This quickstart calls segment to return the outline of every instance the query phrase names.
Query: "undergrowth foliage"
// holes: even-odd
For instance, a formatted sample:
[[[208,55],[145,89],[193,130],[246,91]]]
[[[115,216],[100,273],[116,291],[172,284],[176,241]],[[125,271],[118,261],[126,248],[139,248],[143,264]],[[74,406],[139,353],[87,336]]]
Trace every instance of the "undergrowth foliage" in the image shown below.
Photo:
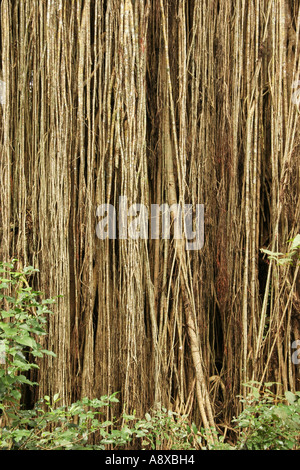
[[[240,397],[245,406],[243,412],[233,422],[237,424],[241,431],[240,440],[238,444],[238,449],[257,450],[291,450],[299,447],[300,427],[300,392],[293,393],[288,391],[285,392],[285,397],[279,397],[271,391],[271,387],[277,384],[271,383],[266,383],[263,394],[260,393],[259,383],[246,384],[252,390],[246,398]]]
[[[15,270],[15,260],[10,263],[0,263],[0,300],[1,304],[0,325],[1,364],[0,369],[0,450],[97,450],[130,448],[130,446],[146,450],[229,450],[249,449],[253,450],[282,449],[299,449],[300,409],[300,392],[292,393],[287,391],[284,397],[279,397],[271,391],[273,383],[265,384],[265,391],[261,395],[258,383],[245,384],[250,388],[250,393],[246,398],[240,397],[245,409],[233,422],[238,438],[236,442],[225,442],[224,436],[213,430],[215,434],[214,445],[203,427],[199,429],[195,423],[191,423],[188,416],[184,416],[160,406],[146,413],[144,418],[139,418],[135,412],[129,416],[125,409],[120,417],[109,421],[105,418],[107,408],[119,402],[118,393],[93,399],[85,398],[68,406],[60,404],[61,399],[59,395],[45,396],[36,403],[33,409],[24,409],[20,403],[22,386],[38,386],[25,376],[27,372],[38,367],[35,359],[47,354],[55,355],[41,346],[40,339],[47,334],[47,317],[51,312],[48,305],[55,303],[55,298],[43,300],[41,292],[36,292],[29,284],[29,276],[38,271],[32,267],[26,267],[21,270]]]
[[[20,271],[14,271],[14,262],[11,263],[0,263],[0,304],[2,308],[0,315],[0,348],[2,360],[5,366],[0,369],[0,390],[1,410],[5,409],[5,406],[17,404],[21,397],[21,385],[25,384],[30,386],[37,385],[28,379],[24,374],[34,368],[38,368],[37,364],[29,359],[29,351],[32,359],[37,358],[41,358],[44,354],[56,356],[50,351],[44,350],[38,340],[38,338],[47,335],[47,319],[46,315],[51,313],[47,305],[55,303],[55,299],[48,299],[40,300],[41,292],[34,291],[29,285],[27,278],[37,270],[30,266]]]

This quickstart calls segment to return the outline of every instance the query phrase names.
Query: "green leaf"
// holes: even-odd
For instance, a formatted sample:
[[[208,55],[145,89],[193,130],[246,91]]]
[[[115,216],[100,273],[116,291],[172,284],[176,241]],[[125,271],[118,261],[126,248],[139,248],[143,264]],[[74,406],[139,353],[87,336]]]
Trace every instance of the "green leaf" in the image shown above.
[[[265,249],[261,249],[260,251],[270,256],[276,257],[281,256],[285,255],[284,254],[280,252],[273,252],[269,250]]]
[[[274,382],[268,382],[264,384],[266,388],[268,388],[274,385],[275,384],[277,383]]]
[[[16,329],[8,323],[0,322],[0,328],[4,331],[5,335],[14,335],[16,333]]]
[[[23,271],[26,275],[27,274],[34,272],[40,272],[32,266],[27,266],[29,267],[24,267]]]
[[[198,432],[197,425],[196,427],[195,423],[192,423],[192,429],[195,434],[199,433]]]
[[[285,394],[285,396],[287,400],[290,404],[293,404],[296,400],[296,395],[289,391],[286,391]]]
[[[7,289],[9,287],[8,283],[3,283],[3,281],[0,285],[0,289]]]
[[[299,248],[300,246],[300,234],[298,234],[293,240],[291,248],[291,251],[293,251]]]
[[[109,401],[110,399],[110,402],[116,403],[119,403],[119,399],[115,397],[110,397]]]
[[[3,319],[10,318],[15,316],[15,311],[11,311],[7,312],[5,311],[1,311],[1,316]]]
[[[292,263],[292,258],[280,258],[282,259],[278,260],[278,264],[281,265],[287,264],[288,263]]]
[[[30,385],[39,385],[35,382],[33,382],[29,380],[23,375],[19,375],[17,378],[18,382]]]
[[[31,338],[32,337],[26,336],[22,336],[24,337],[16,337],[16,342],[19,344],[26,346],[33,348],[32,349],[36,347],[37,345],[36,341]]]
[[[102,423],[101,424],[102,427],[107,427],[113,425],[113,422],[111,421],[106,421]]]
[[[42,352],[44,354],[54,357],[56,357],[56,354],[54,352],[42,349],[39,351]]]
[[[17,400],[19,400],[21,397],[21,393],[17,390],[14,389],[10,391],[10,394]]]

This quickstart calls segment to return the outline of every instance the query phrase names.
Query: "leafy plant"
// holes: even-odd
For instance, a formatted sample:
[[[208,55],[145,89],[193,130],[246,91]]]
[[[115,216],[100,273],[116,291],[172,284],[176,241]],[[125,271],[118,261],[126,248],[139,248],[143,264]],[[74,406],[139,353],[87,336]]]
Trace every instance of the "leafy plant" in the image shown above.
[[[56,299],[42,299],[42,293],[33,290],[28,281],[29,277],[38,270],[30,266],[19,270],[15,270],[16,259],[8,263],[0,262],[0,352],[1,356],[0,373],[0,411],[2,418],[0,424],[0,449],[12,449],[29,450],[40,449],[44,450],[55,449],[66,450],[89,449],[105,449],[106,445],[123,446],[132,440],[133,432],[127,426],[123,426],[119,429],[112,429],[117,424],[104,419],[105,411],[110,404],[119,402],[115,394],[97,399],[90,399],[86,398],[68,406],[57,406],[60,400],[59,395],[54,395],[53,400],[47,395],[35,405],[33,410],[23,410],[20,404],[22,386],[34,386],[39,384],[32,381],[24,374],[37,367],[36,358],[42,358],[45,354],[56,356],[53,352],[43,349],[40,339],[47,334],[47,315],[52,314],[47,305],[55,303]],[[91,444],[91,439],[97,434],[97,444]]]
[[[269,389],[275,384],[271,383],[265,384],[265,389],[263,394],[260,393],[258,385],[255,381],[245,385],[251,388],[251,393],[245,398],[240,398],[241,402],[245,404],[245,408],[239,416],[239,417],[233,420],[241,430],[241,436],[238,445],[238,449],[257,450],[284,450],[299,449],[300,425],[300,392],[294,393],[287,391],[284,397],[278,397]]]
[[[177,413],[162,407],[151,411],[151,414],[146,412],[145,418],[136,422],[135,427],[135,436],[143,438],[141,443],[144,450],[149,449],[155,450],[166,449],[175,450],[182,449],[180,450],[194,449],[198,447],[197,440],[197,429],[194,424],[190,426],[186,415],[180,415]]]
[[[295,260],[300,259],[300,235],[299,233],[296,237],[288,241],[292,243],[290,248],[288,252],[286,253],[279,252],[275,252],[265,249],[261,249],[261,251],[267,255],[270,260],[275,260],[279,265],[290,264],[294,264]]]
[[[60,400],[59,396],[55,395],[52,402],[48,396],[46,396],[36,404],[33,410],[19,410],[15,409],[14,412],[9,411],[10,426],[3,429],[1,433],[0,442],[0,448],[10,450],[104,450],[106,441],[110,434],[110,427],[114,424],[110,421],[104,420],[105,410],[112,403],[119,402],[114,393],[110,397],[104,396],[99,399],[94,399],[90,400],[86,398],[82,400],[72,404],[68,407],[64,406],[57,407],[57,404]],[[98,433],[98,444],[92,444],[90,438]],[[114,442],[119,445],[123,444],[123,440],[115,438]]]
[[[43,348],[37,338],[46,335],[46,326],[47,322],[46,315],[51,313],[47,305],[54,303],[55,299],[41,300],[41,292],[36,292],[28,283],[28,277],[38,270],[31,267],[26,267],[20,271],[14,271],[15,260],[10,263],[0,263],[0,303],[1,307],[0,316],[0,337],[2,364],[0,368],[0,408],[4,412],[7,407],[18,403],[21,397],[21,388],[22,384],[31,385],[38,385],[28,379],[25,374],[30,370],[38,367],[34,360],[46,354],[55,356],[55,354]]]

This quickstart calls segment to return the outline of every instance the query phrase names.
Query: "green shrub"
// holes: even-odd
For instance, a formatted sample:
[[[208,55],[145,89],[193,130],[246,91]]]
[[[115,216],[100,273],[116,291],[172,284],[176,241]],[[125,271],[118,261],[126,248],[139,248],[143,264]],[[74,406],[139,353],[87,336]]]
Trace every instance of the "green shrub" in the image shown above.
[[[254,382],[245,385],[253,390],[245,399],[241,398],[241,402],[244,402],[245,407],[239,417],[233,420],[241,431],[240,440],[237,447],[238,449],[259,450],[286,450],[299,449],[300,423],[300,392],[293,393],[288,391],[285,393],[285,397],[277,397],[270,389],[274,384],[269,383],[265,384],[265,389],[263,395],[260,394],[258,384]]]
[[[0,448],[10,450],[105,450],[105,444],[101,442],[110,434],[110,428],[113,423],[109,421],[104,420],[105,409],[112,403],[118,401],[115,394],[109,397],[104,396],[99,399],[84,399],[73,404],[68,407],[64,406],[56,407],[60,397],[55,395],[52,403],[48,396],[38,402],[33,410],[16,410],[9,413],[10,425],[2,430],[0,441]],[[99,444],[90,444],[90,437],[97,433],[99,436]],[[121,445],[125,442],[120,439],[115,439],[116,444]]]
[[[38,385],[29,380],[24,374],[34,368],[39,368],[33,359],[42,357],[44,354],[55,355],[51,352],[42,348],[37,338],[47,335],[46,328],[47,322],[46,315],[51,313],[47,305],[54,303],[55,299],[40,300],[42,294],[33,290],[28,283],[28,277],[38,270],[28,267],[19,272],[14,270],[14,262],[10,263],[0,263],[0,304],[2,308],[0,312],[0,349],[2,360],[2,365],[0,369],[0,409],[4,412],[7,407],[18,404],[21,397],[21,386],[25,384],[33,386]]]
[[[279,252],[275,252],[265,249],[261,249],[261,252],[265,253],[268,257],[268,259],[273,260],[275,260],[278,265],[293,265],[298,261],[300,260],[300,233],[293,238],[294,239],[289,240],[289,244],[291,241],[291,245],[289,251],[286,253]]]
[[[47,305],[55,303],[56,299],[42,299],[42,293],[35,291],[29,285],[28,278],[38,270],[31,267],[27,267],[17,272],[14,268],[16,259],[10,263],[0,263],[0,350],[2,361],[0,367],[0,411],[2,415],[2,426],[0,426],[0,449],[24,449],[28,450],[37,449],[78,449],[82,448],[91,449],[104,449],[105,445],[100,442],[109,436],[112,423],[103,419],[105,409],[113,403],[119,402],[114,393],[111,397],[104,396],[99,399],[90,400],[86,398],[73,404],[69,407],[56,407],[60,397],[56,394],[52,400],[47,396],[36,404],[33,410],[25,410],[20,406],[21,390],[22,386],[34,386],[38,384],[28,379],[25,374],[38,366],[34,358],[42,358],[45,354],[56,356],[52,352],[44,349],[39,342],[40,338],[47,334],[47,315],[52,314]],[[100,444],[95,446],[90,446],[87,439],[98,431]],[[125,433],[120,432],[120,436],[114,436],[115,445],[123,445],[128,439],[124,437]]]
[[[141,445],[144,450],[159,450],[163,449],[176,450],[191,450],[199,448],[197,434],[197,430],[194,424],[190,425],[186,415],[182,415],[160,406],[157,408],[145,414],[145,418],[139,420],[135,423],[134,432],[136,437],[141,438]]]

